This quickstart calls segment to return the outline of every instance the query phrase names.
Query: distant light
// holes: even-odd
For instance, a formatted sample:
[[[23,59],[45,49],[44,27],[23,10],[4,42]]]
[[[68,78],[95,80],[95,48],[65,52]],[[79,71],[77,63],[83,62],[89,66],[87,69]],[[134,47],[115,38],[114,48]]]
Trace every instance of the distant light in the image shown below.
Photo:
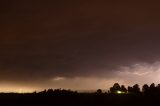
[[[117,94],[123,94],[125,93],[121,91],[117,91]]]

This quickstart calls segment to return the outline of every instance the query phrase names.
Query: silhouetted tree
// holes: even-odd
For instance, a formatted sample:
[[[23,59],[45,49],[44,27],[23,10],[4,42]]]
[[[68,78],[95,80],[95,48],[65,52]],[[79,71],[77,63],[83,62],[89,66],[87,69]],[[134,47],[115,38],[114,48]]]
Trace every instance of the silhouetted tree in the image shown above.
[[[149,89],[150,89],[148,85],[146,84],[144,84],[142,88],[142,92],[145,94],[148,94],[149,93]]]
[[[160,94],[160,85],[159,83],[156,87],[157,94]]]
[[[96,93],[101,94],[102,92],[101,88],[100,90],[99,88],[96,92]]]
[[[53,89],[49,89],[48,88],[47,93],[52,94],[54,92]]]
[[[138,84],[135,84],[133,87],[129,86],[128,87],[128,93],[140,93],[140,89]]]
[[[132,93],[133,91],[133,87],[129,86],[128,87],[128,93]]]
[[[140,93],[140,89],[138,84],[135,84],[133,87],[133,93]]]
[[[157,91],[156,90],[155,84],[153,82],[150,86],[149,91],[150,94],[155,95]]]
[[[156,87],[156,88],[160,89],[160,85],[159,83]]]
[[[121,91],[125,93],[127,93],[127,90],[123,84],[121,87]]]
[[[117,83],[116,82],[113,86],[113,87],[110,88],[110,92],[112,93],[116,93],[117,91],[121,90],[121,88],[119,84]]]
[[[150,89],[153,90],[156,88],[154,83],[153,82],[150,86]]]

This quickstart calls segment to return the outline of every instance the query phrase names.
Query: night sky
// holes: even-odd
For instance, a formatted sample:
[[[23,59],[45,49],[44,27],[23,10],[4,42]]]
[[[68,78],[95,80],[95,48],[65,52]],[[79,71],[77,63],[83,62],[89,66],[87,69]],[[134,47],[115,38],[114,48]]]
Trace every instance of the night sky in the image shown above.
[[[149,83],[160,83],[160,9],[159,2],[152,0],[1,0],[0,3],[0,91],[6,91],[27,92],[37,90],[41,90],[49,88],[61,88],[77,90],[92,90],[100,88],[103,89],[107,89],[116,82],[127,85]]]

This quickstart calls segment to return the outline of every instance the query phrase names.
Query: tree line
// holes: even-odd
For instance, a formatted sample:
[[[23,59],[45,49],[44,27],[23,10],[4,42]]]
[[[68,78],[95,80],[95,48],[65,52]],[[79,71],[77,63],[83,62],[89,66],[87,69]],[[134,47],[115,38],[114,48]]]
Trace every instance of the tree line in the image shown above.
[[[151,95],[155,95],[160,94],[160,84],[156,85],[153,83],[150,85],[145,84],[141,87],[143,88],[141,90],[138,84],[136,84],[132,86],[128,86],[128,88],[125,87],[125,85],[121,85],[117,83],[115,83],[110,89],[108,93],[117,93],[132,94],[146,94],[147,96],[147,94]],[[97,93],[101,93],[101,92],[100,88],[98,91],[97,89]]]
[[[141,87],[143,88],[141,90],[138,84],[136,84],[132,86],[125,87],[125,85],[121,85],[118,83],[116,83],[108,90],[109,91],[104,93],[111,94],[137,94],[152,95],[160,95],[160,84],[156,85],[153,83],[149,85],[145,84]],[[79,93],[76,91],[61,89],[47,89],[49,90],[45,90],[38,93],[43,94],[59,94],[57,95],[62,94],[75,94]],[[99,94],[103,93],[101,89],[99,89],[95,92]]]

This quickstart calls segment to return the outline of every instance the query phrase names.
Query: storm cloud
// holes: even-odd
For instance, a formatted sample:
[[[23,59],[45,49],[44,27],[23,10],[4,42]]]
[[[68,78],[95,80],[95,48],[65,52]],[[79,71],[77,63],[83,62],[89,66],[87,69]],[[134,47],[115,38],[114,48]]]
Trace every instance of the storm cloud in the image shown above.
[[[41,88],[50,87],[58,87],[78,89],[75,86],[72,81],[73,79],[77,81],[76,83],[82,82],[87,84],[83,85],[79,85],[79,89],[92,89],[93,86],[87,87],[85,86],[94,80],[97,84],[93,88],[104,87],[109,83],[123,80],[122,82],[127,84],[134,83],[133,79],[140,75],[144,81],[138,83],[146,83],[154,81],[151,77],[148,82],[145,82],[146,77],[142,76],[150,72],[154,73],[158,72],[149,67],[156,63],[155,67],[159,67],[160,55],[160,33],[159,29],[160,25],[160,16],[159,12],[160,8],[157,1],[146,0],[144,1],[138,0],[130,1],[124,0],[120,1],[116,0],[112,1],[94,0],[72,0],[68,1],[62,0],[58,1],[46,0],[16,0],[12,1],[8,0],[2,0],[0,8],[0,30],[0,82],[13,85],[18,84],[18,85],[29,84],[24,86],[31,86],[35,85],[36,89],[40,86]],[[135,72],[135,67],[142,68],[134,65],[137,64],[146,68],[143,72]],[[129,77],[136,75],[130,82],[126,82]],[[125,76],[121,76],[120,73],[125,73]],[[103,82],[103,84],[99,85],[98,84]],[[66,85],[70,83],[72,85]],[[57,81],[62,81],[57,83]]]

